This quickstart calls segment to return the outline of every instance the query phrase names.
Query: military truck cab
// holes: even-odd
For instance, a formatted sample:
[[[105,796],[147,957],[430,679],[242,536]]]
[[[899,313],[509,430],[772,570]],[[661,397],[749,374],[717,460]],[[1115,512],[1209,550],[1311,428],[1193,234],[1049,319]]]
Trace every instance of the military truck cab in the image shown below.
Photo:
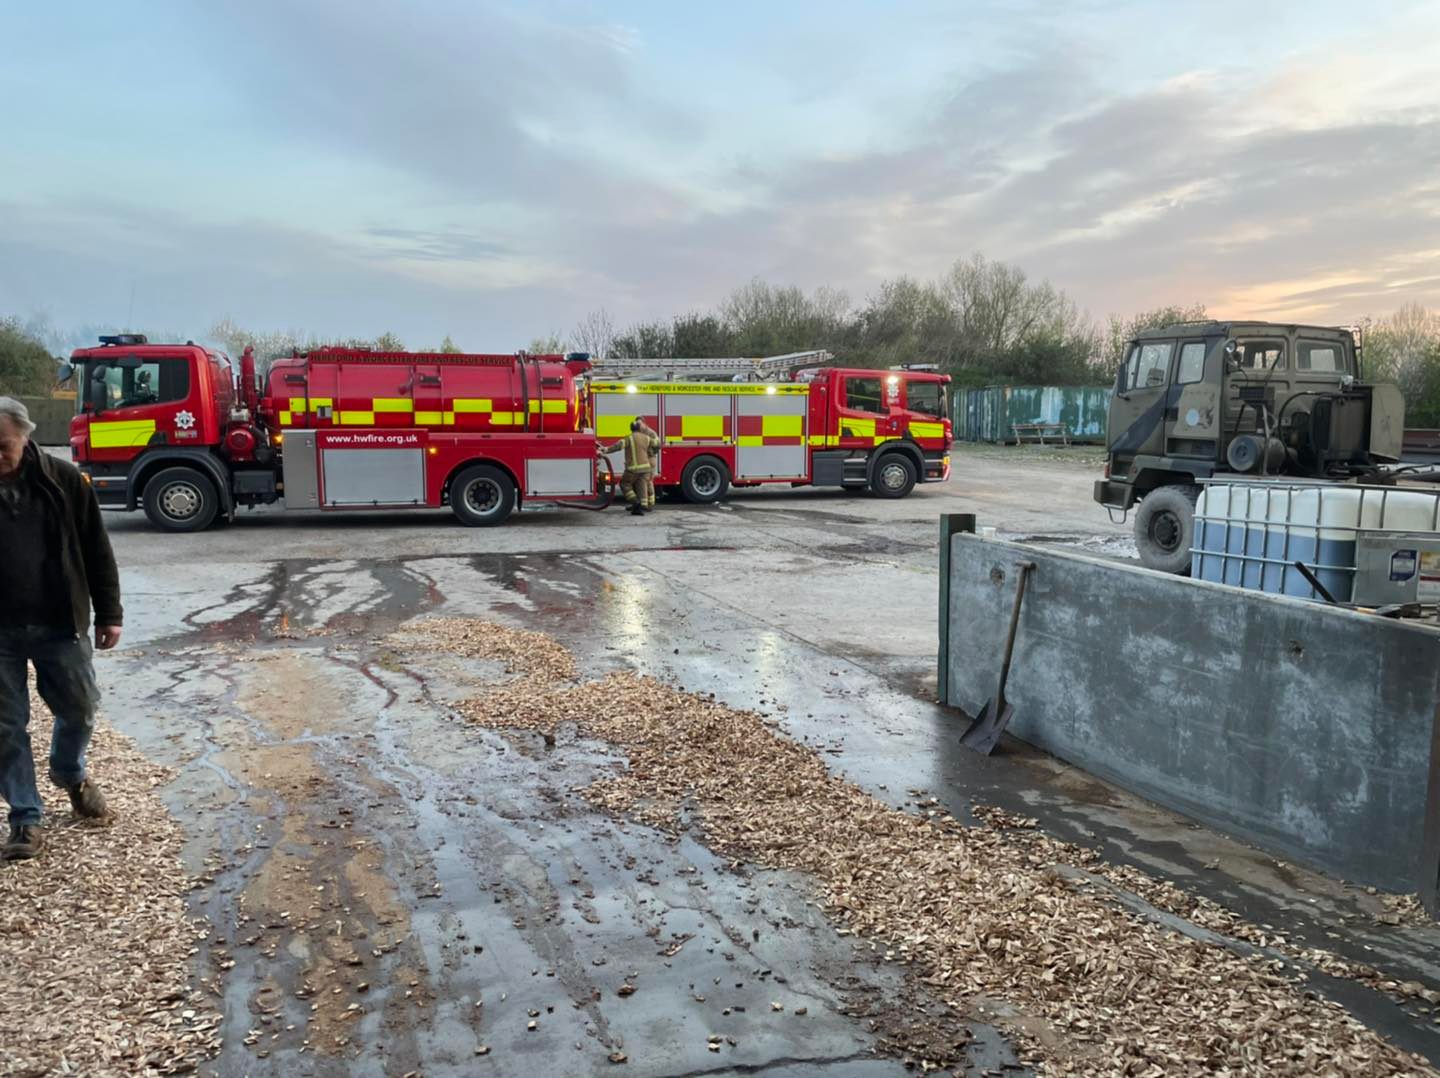
[[[1201,489],[1197,481],[1219,474],[1280,475],[1341,480],[1373,476],[1380,465],[1398,462],[1403,434],[1403,401],[1394,385],[1362,385],[1355,335],[1348,329],[1255,322],[1206,322],[1178,324],[1145,331],[1129,342],[1116,379],[1109,411],[1105,478],[1095,483],[1094,499],[1109,510],[1135,510],[1135,536],[1141,560],[1149,567],[1181,574],[1189,572],[1195,506]]]

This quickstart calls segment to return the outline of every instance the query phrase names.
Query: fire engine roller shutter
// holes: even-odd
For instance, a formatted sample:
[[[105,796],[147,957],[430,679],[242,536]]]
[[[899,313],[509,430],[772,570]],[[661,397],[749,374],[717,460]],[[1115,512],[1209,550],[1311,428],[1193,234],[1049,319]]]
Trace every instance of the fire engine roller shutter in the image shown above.
[[[809,401],[808,393],[775,393],[737,395],[737,409],[739,426],[736,479],[801,478],[806,477],[806,424]]]
[[[321,453],[324,482],[324,505],[333,507],[371,505],[418,505],[424,503],[424,450],[418,446],[411,448],[324,448]]]
[[[618,441],[630,433],[630,425],[636,417],[645,418],[652,428],[657,428],[659,421],[659,404],[658,395],[654,393],[596,392],[593,397],[596,426],[596,435],[603,445]],[[612,468],[618,476],[624,470],[623,451],[617,451],[608,458]]]
[[[594,472],[593,457],[567,459],[529,459],[526,463],[526,495],[533,496],[594,495]]]

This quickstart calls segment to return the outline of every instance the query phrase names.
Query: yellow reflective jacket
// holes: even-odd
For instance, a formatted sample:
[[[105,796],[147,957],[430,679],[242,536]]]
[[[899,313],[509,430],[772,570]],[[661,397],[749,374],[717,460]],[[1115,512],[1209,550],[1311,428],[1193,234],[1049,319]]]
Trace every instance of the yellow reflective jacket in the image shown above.
[[[636,431],[631,433],[616,443],[601,448],[606,455],[624,449],[625,471],[645,472],[653,469],[656,454],[659,448],[659,439],[653,434],[646,431]]]

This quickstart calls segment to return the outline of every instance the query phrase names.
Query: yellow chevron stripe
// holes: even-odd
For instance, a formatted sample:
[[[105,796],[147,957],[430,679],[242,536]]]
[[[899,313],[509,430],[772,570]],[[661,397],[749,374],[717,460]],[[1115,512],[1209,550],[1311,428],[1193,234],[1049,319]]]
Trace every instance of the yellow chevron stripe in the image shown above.
[[[91,447],[96,448],[121,448],[144,446],[155,433],[156,423],[154,419],[140,420],[92,421],[89,428]]]

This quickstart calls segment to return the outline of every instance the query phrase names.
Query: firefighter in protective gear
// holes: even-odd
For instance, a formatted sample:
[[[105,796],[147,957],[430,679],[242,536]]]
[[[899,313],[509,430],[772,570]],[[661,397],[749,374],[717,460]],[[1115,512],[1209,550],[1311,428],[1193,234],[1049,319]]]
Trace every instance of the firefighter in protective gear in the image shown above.
[[[639,417],[631,423],[631,433],[616,443],[601,447],[600,452],[607,455],[623,449],[625,466],[620,488],[631,514],[638,516],[655,508],[655,490],[653,480],[654,464],[660,444],[658,435]]]

